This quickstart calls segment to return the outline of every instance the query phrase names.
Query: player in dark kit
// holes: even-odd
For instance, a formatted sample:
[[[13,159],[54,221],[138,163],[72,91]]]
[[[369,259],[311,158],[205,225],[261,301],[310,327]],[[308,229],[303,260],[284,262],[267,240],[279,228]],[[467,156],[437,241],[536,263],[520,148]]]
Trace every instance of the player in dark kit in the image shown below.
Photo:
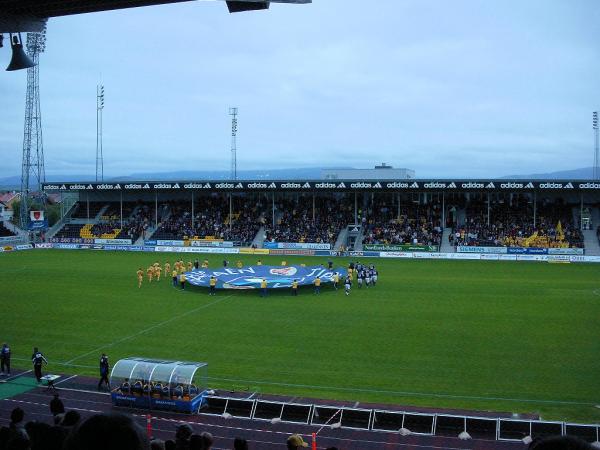
[[[10,376],[10,362],[11,352],[10,348],[8,344],[4,343],[1,350],[0,351],[0,363],[1,373],[4,377],[5,373]]]
[[[109,361],[107,355],[104,353],[102,353],[99,364],[100,372],[100,379],[98,385],[98,390],[100,390],[103,382],[107,387],[110,392],[110,384],[108,379],[109,367]]]
[[[5,374],[10,375],[10,362],[11,352],[10,348],[8,344],[4,343],[1,350],[0,351],[0,363],[1,373],[3,377]]]
[[[38,383],[42,382],[41,381],[42,375],[42,363],[48,364],[47,360],[41,352],[40,352],[36,346],[33,350],[32,358],[32,362],[34,367],[34,372]]]

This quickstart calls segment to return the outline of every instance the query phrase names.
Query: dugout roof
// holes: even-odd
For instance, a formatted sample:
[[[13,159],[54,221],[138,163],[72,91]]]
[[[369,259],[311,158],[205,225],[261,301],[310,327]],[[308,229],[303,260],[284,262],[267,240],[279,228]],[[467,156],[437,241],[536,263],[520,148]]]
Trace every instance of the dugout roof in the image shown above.
[[[111,384],[117,385],[122,383],[126,378],[131,382],[142,380],[148,382],[187,386],[191,385],[198,370],[206,371],[207,363],[147,359],[134,357],[119,360],[113,367],[111,374]]]
[[[232,192],[392,192],[503,192],[546,192],[550,191],[568,193],[600,192],[600,180],[536,180],[520,179],[516,180],[500,179],[422,179],[400,180],[300,180],[278,181],[252,180],[235,181],[211,180],[147,181],[75,182],[55,182],[42,184],[43,191],[48,193],[69,192]]]

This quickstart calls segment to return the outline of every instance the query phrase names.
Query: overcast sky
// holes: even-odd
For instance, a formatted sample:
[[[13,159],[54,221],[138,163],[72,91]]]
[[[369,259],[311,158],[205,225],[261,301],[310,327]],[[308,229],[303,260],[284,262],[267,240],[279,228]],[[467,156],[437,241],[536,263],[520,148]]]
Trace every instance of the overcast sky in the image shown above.
[[[498,176],[592,166],[593,157],[592,111],[600,108],[600,6],[599,0],[315,0],[309,5],[271,5],[271,10],[230,15],[222,2],[201,1],[50,19],[46,51],[41,57],[40,76],[46,170],[48,174],[93,174],[95,169],[96,84],[105,84],[104,137],[105,176],[116,176],[139,172],[218,169],[227,170],[230,164],[230,105],[239,107],[238,169],[338,166],[367,168],[381,162],[415,169],[418,177]],[[0,72],[0,176],[20,175],[26,71]],[[0,67],[7,66],[11,53],[6,46],[0,50]]]

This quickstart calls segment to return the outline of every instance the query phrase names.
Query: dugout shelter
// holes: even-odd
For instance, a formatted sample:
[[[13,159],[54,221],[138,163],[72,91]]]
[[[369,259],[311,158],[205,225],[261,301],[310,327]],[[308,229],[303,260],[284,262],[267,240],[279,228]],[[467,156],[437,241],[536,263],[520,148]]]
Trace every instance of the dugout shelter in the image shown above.
[[[146,409],[154,409],[190,413],[197,411],[201,406],[206,394],[206,381],[208,364],[201,362],[189,362],[148,359],[136,357],[130,357],[118,361],[113,367],[110,377],[110,383],[112,387],[111,398],[113,405]]]

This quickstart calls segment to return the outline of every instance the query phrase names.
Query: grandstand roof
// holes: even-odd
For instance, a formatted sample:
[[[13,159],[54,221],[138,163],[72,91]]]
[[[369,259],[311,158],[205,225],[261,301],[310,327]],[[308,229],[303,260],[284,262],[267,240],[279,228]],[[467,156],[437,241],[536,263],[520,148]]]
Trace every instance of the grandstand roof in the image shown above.
[[[115,181],[98,183],[82,182],[64,182],[46,183],[42,185],[45,192],[77,192],[81,191],[92,192],[155,192],[197,191],[212,192],[231,192],[264,191],[268,192],[295,191],[327,192],[352,191],[376,192],[380,191],[431,192],[483,192],[501,191],[510,192],[554,191],[569,192],[600,192],[600,181],[588,180],[517,180],[495,179],[462,180],[454,179],[414,179],[412,180],[305,180],[283,181],[248,180],[239,181],[207,180],[153,181]]]
[[[0,0],[0,32],[9,32],[42,31],[46,19],[53,17],[128,8],[174,3],[187,2],[191,0],[91,0],[87,1],[77,0]],[[232,1],[222,0],[227,2],[230,12],[242,11],[256,9],[267,9],[269,2],[280,3],[311,3],[312,0],[271,0],[267,1],[257,0],[238,0]]]

